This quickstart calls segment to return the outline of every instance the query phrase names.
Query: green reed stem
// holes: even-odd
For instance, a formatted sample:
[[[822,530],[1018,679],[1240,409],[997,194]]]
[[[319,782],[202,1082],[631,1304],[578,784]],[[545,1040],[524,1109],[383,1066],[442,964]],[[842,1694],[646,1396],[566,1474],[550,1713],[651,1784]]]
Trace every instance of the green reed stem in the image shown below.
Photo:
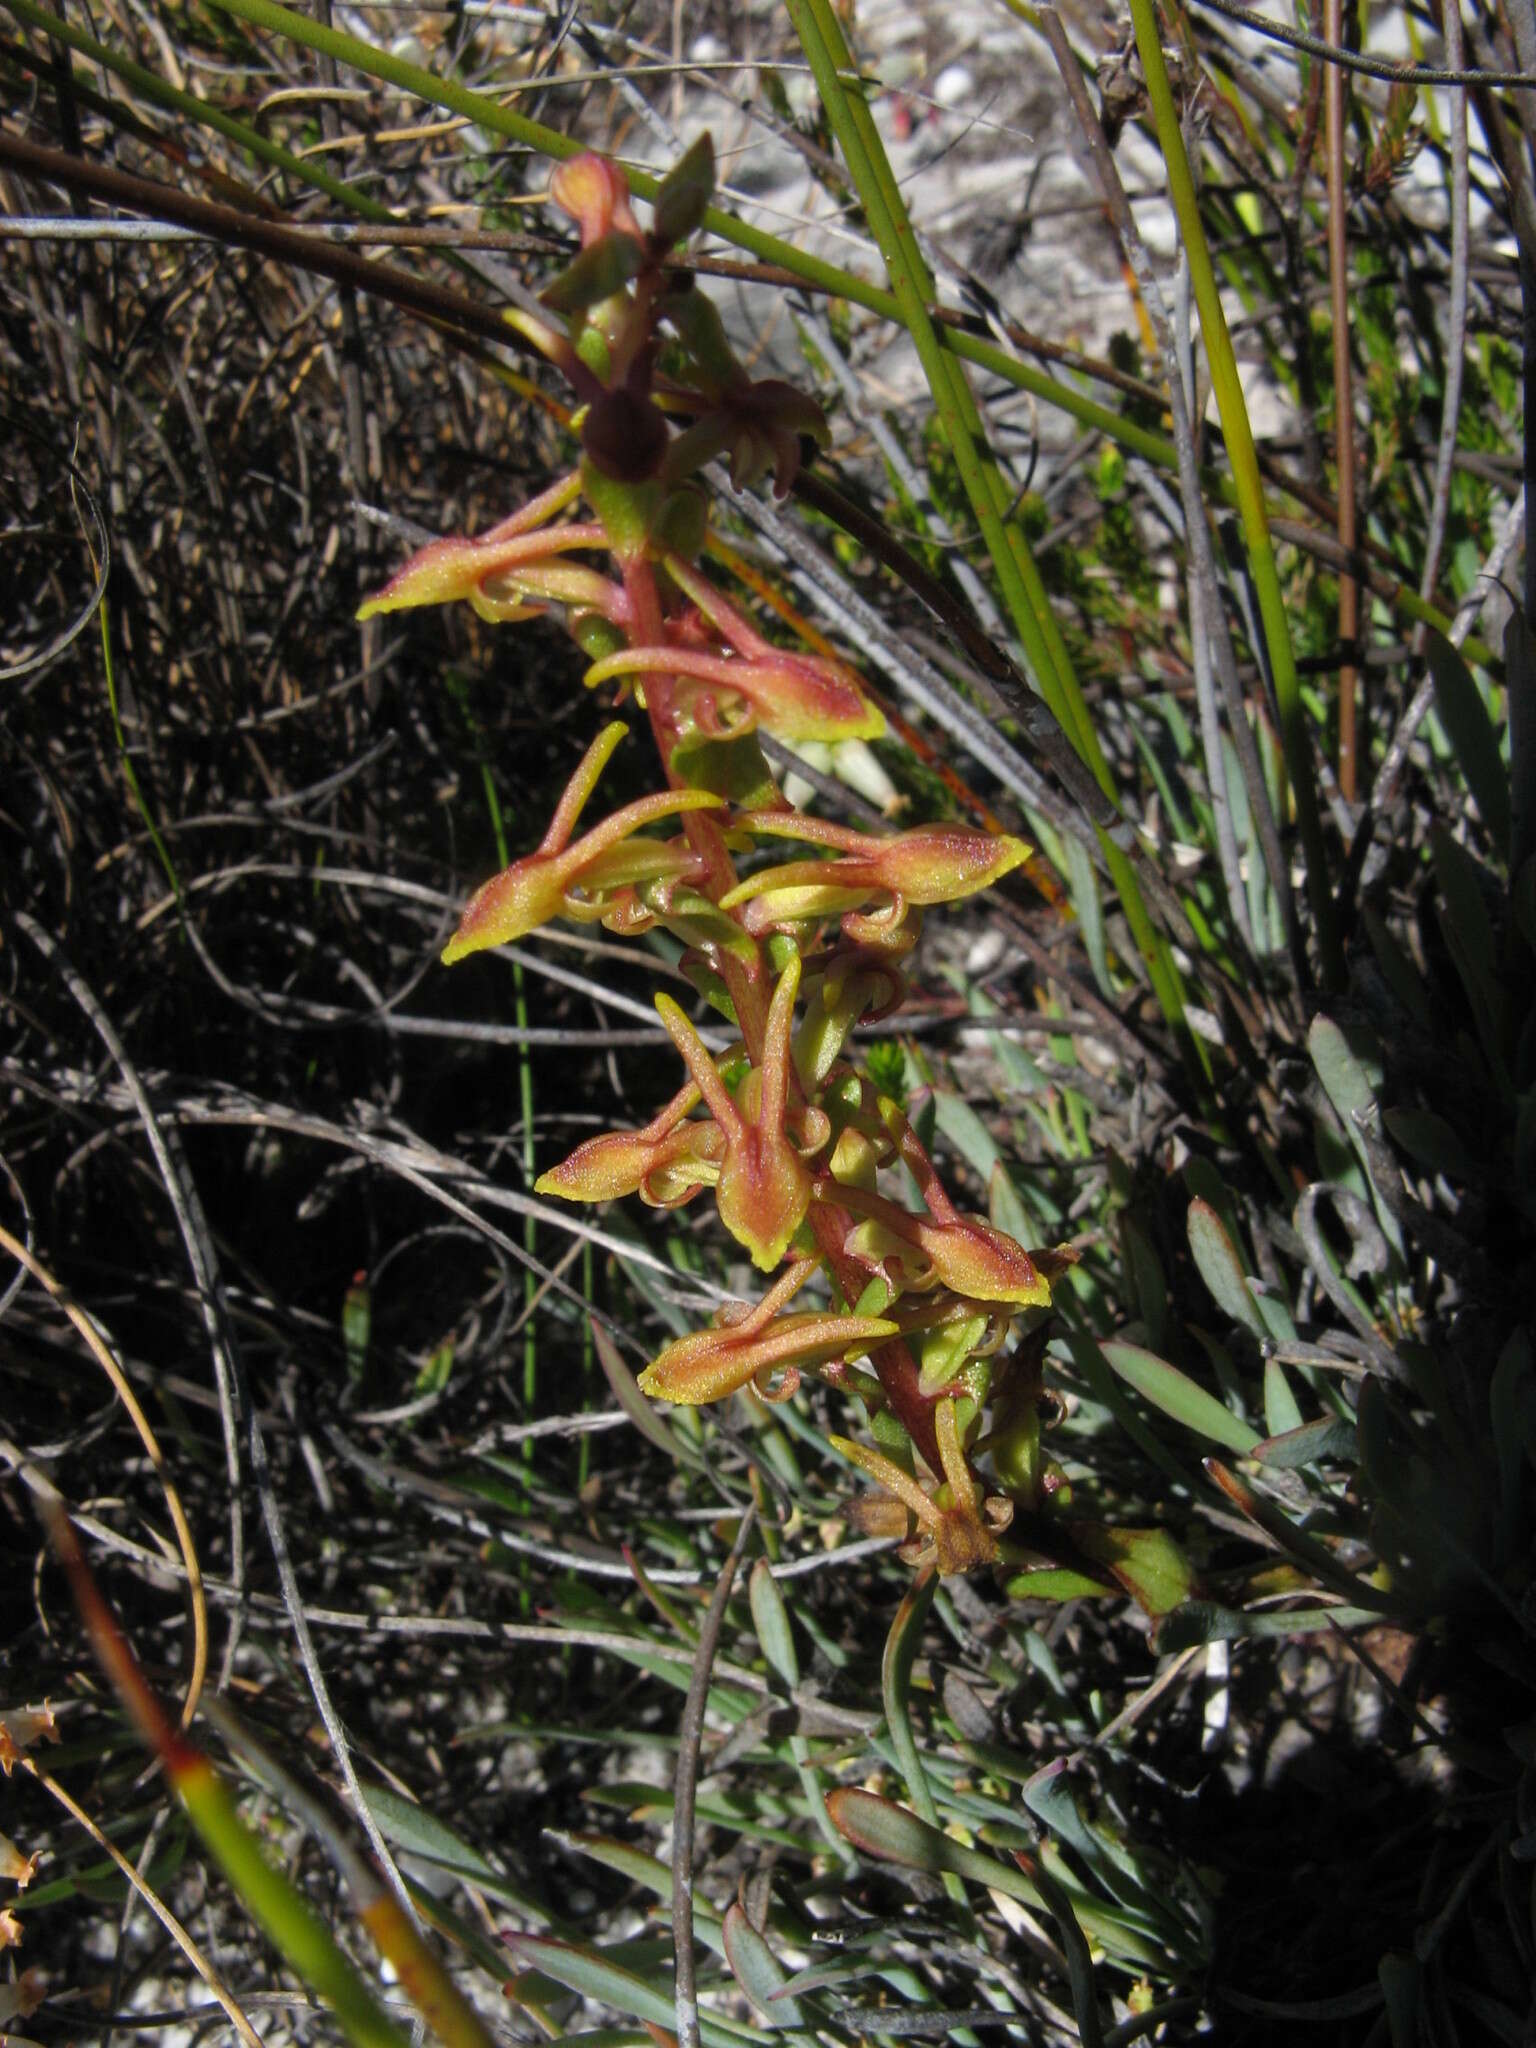
[[[1006,518],[1011,494],[986,441],[984,427],[963,367],[943,342],[928,308],[936,291],[838,23],[827,0],[787,0],[788,11],[886,267],[898,316],[916,348],[944,436],[987,546],[1008,610],[1043,699],[1108,797],[1116,800],[1115,784],[1037,565],[1018,524]],[[1106,858],[1159,1004],[1196,1068],[1210,1069],[1208,1055],[1187,1029],[1182,983],[1166,942],[1151,921],[1130,859],[1101,832]]]

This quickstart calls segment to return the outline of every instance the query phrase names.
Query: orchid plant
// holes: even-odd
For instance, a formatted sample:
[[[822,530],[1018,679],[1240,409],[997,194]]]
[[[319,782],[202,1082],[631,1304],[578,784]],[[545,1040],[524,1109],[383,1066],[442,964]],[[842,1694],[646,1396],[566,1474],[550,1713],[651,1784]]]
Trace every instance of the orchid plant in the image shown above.
[[[555,615],[589,658],[588,685],[613,685],[648,725],[666,786],[587,825],[586,810],[627,725],[609,722],[585,752],[538,846],[474,893],[442,958],[447,962],[521,938],[559,917],[631,936],[659,927],[682,945],[681,967],[735,1036],[722,1054],[667,994],[655,1001],[687,1081],[647,1125],[590,1139],[537,1181],[539,1193],[588,1204],[630,1195],[667,1209],[711,1190],[723,1225],[772,1282],[761,1299],[667,1345],[640,1376],[647,1394],[673,1403],[711,1403],[744,1389],[783,1401],[811,1374],[863,1406],[880,1448],[832,1439],[883,1491],[861,1505],[865,1525],[905,1534],[911,1558],[952,1574],[993,1563],[1016,1509],[1037,1516],[1066,1488],[1040,1447],[1039,1343],[1008,1344],[1020,1316],[1039,1322],[1070,1253],[1032,1251],[955,1205],[910,1119],[853,1058],[854,1029],[897,1014],[925,910],[985,891],[1028,857],[1020,839],[950,823],[873,835],[793,809],[775,780],[759,737],[834,743],[879,737],[884,721],[852,670],[838,660],[773,644],[702,568],[710,513],[698,472],[723,457],[739,490],[771,476],[778,496],[789,492],[807,446],[829,439],[820,408],[784,381],[751,379],[734,355],[715,307],[667,258],[700,225],[715,183],[712,145],[703,137],[660,186],[648,230],[635,217],[623,171],[593,154],[558,169],[550,194],[580,228],[581,252],[542,294],[542,313],[507,316],[572,384],[581,463],[488,534],[429,544],[362,608],[360,616],[459,599],[493,622]],[[922,1206],[897,1198],[903,1179]]]

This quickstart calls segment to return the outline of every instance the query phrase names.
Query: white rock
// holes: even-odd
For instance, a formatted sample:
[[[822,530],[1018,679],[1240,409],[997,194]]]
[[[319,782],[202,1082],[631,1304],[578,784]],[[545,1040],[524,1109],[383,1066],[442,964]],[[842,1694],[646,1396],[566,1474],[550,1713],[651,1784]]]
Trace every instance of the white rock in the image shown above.
[[[967,65],[960,63],[945,65],[933,82],[932,95],[945,108],[954,108],[970,104],[974,99],[976,88],[974,75]]]

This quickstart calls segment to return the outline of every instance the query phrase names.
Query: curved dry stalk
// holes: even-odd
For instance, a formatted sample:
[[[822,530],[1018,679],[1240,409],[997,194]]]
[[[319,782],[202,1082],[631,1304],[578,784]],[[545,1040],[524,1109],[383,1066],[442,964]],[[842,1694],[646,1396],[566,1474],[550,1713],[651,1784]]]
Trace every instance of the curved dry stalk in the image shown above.
[[[317,1707],[357,1813],[389,1887],[407,1915],[415,1918],[397,1863],[364,1798],[351,1747],[329,1692],[307,1621],[259,1420],[249,1395],[238,1344],[228,1319],[219,1262],[197,1188],[173,1131],[163,1130],[127,1050],[88,984],[64,956],[56,941],[26,912],[16,912],[16,922],[55,969],[110,1051],[132,1096],[182,1236],[215,1363],[230,1471],[232,1531],[238,1527],[239,1461],[233,1435],[235,1415],[243,1418],[251,1467],[269,1543],[299,1655]],[[237,1609],[224,1657],[226,1681],[241,1627],[241,1610]],[[243,1541],[230,1566],[237,1585],[244,1586]]]
[[[159,1123],[134,1063],[90,986],[63,954],[56,941],[24,911],[17,911],[16,922],[56,971],[112,1056],[139,1117],[185,1245],[210,1346],[219,1398],[226,1473],[230,1491],[229,1519],[231,1574],[237,1585],[245,1583],[245,1548],[238,1427],[249,1406],[238,1360],[225,1321],[206,1221],[179,1155]],[[221,1683],[227,1682],[242,1625],[238,1611],[225,1646]]]
[[[168,1468],[157,1437],[114,1354],[86,1314],[71,1300],[58,1278],[1,1224],[0,1249],[18,1262],[58,1304],[106,1375],[140,1438],[164,1494],[184,1564],[192,1622],[192,1660],[179,1722],[183,1728],[190,1725],[205,1683],[208,1652],[207,1608],[199,1558],[178,1490]]]
[[[217,1971],[184,1926],[132,1863],[51,1774],[39,1767],[31,1758],[23,1756],[20,1764],[89,1836],[97,1848],[105,1853],[167,1931],[221,2007],[246,2048],[264,2048],[258,2034]]]

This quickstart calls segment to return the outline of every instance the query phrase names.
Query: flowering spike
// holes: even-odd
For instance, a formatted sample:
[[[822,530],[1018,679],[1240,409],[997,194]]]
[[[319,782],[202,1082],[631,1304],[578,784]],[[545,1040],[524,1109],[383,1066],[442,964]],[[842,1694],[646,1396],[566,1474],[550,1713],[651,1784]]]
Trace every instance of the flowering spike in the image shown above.
[[[737,1035],[726,1069],[676,1002],[660,994],[656,1009],[689,1074],[687,1084],[641,1128],[592,1136],[537,1180],[541,1195],[591,1203],[629,1195],[668,1208],[711,1186],[724,1226],[764,1272],[794,1261],[755,1308],[739,1308],[664,1348],[641,1379],[647,1392],[682,1403],[711,1400],[752,1383],[766,1399],[788,1398],[809,1369],[900,1425],[919,1460],[916,1477],[875,1451],[846,1450],[891,1496],[855,1511],[897,1520],[918,1560],[950,1573],[993,1562],[1010,1503],[984,1496],[971,1461],[979,1443],[997,1453],[1013,1424],[1000,1350],[1022,1307],[1046,1304],[1071,1251],[1029,1253],[984,1220],[960,1213],[905,1115],[859,1072],[855,1027],[898,1010],[926,908],[970,898],[1028,858],[1021,839],[953,823],[871,833],[794,812],[775,779],[757,730],[800,746],[863,746],[886,729],[859,678],[753,569],[718,551],[731,575],[798,635],[792,647],[776,644],[700,566],[710,537],[699,468],[721,456],[739,487],[770,473],[782,496],[810,447],[829,439],[822,408],[782,380],[749,376],[705,292],[665,263],[667,249],[702,223],[714,179],[713,145],[703,137],[656,190],[648,232],[638,224],[622,169],[588,153],[554,171],[549,197],[579,225],[581,250],[535,308],[507,314],[573,387],[581,465],[490,532],[431,543],[364,605],[362,616],[458,598],[492,621],[556,610],[588,661],[587,684],[618,683],[645,716],[669,786],[580,827],[624,726],[607,726],[578,764],[537,847],[475,892],[443,956],[450,962],[564,916],[626,937],[659,926],[681,949],[680,970]],[[834,1305],[810,1311],[786,1306],[814,1271],[826,1271]],[[896,1161],[908,1168],[922,1203],[916,1214],[881,1191]],[[743,881],[736,860],[783,839],[799,842]],[[1033,1480],[1020,1495],[1041,1516],[1062,1504]],[[867,1349],[874,1379],[850,1366]]]

